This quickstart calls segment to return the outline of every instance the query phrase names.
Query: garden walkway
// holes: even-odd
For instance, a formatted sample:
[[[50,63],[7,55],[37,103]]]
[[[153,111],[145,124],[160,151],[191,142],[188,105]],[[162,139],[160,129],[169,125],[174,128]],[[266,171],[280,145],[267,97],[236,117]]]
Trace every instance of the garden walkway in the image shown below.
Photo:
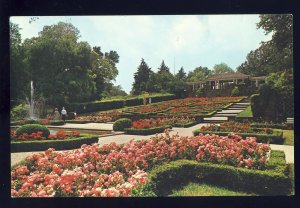
[[[137,135],[132,135],[118,134],[120,135],[115,135],[103,137],[99,137],[99,142],[97,142],[101,145],[108,144],[112,142],[117,142],[115,143],[119,144],[125,143],[133,139],[134,140],[146,140],[156,135],[149,135],[145,136]],[[67,128],[73,128],[95,130],[104,130],[103,127],[106,130],[112,130],[112,124],[97,123],[77,124],[72,124],[68,123],[62,127]],[[178,134],[182,136],[193,136],[193,131],[202,127],[203,126],[207,125],[206,123],[202,123],[188,128],[176,128],[174,127],[170,133],[170,135]],[[271,143],[271,149],[278,150],[282,150],[284,151],[286,155],[286,159],[287,163],[294,163],[294,146],[282,145],[272,145]],[[19,162],[24,159],[28,156],[32,154],[38,152],[21,152],[19,153],[11,153],[11,165],[13,165]]]

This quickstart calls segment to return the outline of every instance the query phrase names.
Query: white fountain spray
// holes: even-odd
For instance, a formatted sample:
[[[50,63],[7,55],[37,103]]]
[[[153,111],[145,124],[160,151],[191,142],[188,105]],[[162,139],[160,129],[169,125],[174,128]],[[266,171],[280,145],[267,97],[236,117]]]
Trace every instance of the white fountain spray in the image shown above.
[[[26,96],[27,103],[29,106],[29,119],[31,120],[35,120],[36,118],[35,111],[35,107],[34,94],[33,81],[31,81],[31,87],[30,94],[31,98],[30,96],[30,102],[29,100]]]

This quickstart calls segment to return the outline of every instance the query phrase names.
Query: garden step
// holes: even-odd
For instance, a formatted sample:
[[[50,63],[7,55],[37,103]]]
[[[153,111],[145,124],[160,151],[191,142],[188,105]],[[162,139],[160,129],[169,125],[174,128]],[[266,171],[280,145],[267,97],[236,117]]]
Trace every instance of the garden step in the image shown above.
[[[236,103],[233,105],[250,105],[250,102],[246,102],[244,103]]]
[[[220,117],[234,117],[238,114],[228,114],[218,113],[213,116]]]
[[[204,118],[203,121],[205,122],[212,123],[216,123],[228,121],[228,117],[212,117],[208,118]]]
[[[228,110],[245,110],[245,108],[227,108],[229,109],[225,109]]]
[[[237,114],[243,111],[242,109],[238,110],[223,110],[217,113],[227,114],[237,113],[235,114]]]

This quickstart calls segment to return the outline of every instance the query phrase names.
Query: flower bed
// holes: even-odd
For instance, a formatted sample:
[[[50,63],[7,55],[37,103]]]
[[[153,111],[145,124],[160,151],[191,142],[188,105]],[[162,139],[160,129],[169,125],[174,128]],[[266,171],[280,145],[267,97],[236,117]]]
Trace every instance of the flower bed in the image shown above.
[[[152,170],[149,174],[149,183],[147,188],[149,193],[149,188],[156,196],[167,196],[174,189],[180,188],[191,182],[199,183],[203,183],[203,182],[221,187],[225,187],[233,190],[254,193],[270,196],[271,195],[289,195],[291,192],[291,187],[290,180],[286,173],[286,166],[285,156],[283,151],[275,151],[271,150],[270,159],[267,165],[267,170],[249,170],[242,168],[235,168],[227,165],[223,165],[207,163],[200,163],[196,161],[188,160],[178,160],[158,167]]]
[[[128,113],[142,115],[140,114],[149,115],[153,115],[162,114],[166,116],[194,116],[192,117],[198,116],[198,117],[207,115],[217,110],[222,109],[227,106],[232,104],[234,102],[238,102],[245,97],[215,97],[213,98],[191,98],[179,99],[162,102],[158,104],[147,105],[145,106],[140,106],[124,110],[125,113]]]
[[[158,133],[162,133],[163,132],[167,129],[171,129],[172,127],[168,125],[164,126],[155,127],[144,129],[129,128],[125,128],[124,131],[126,134],[135,135],[149,135]]]
[[[249,169],[266,169],[267,152],[271,149],[266,145],[257,143],[254,138],[249,138],[244,140],[239,136],[235,135],[231,138],[214,135],[202,135],[191,137],[181,137],[177,135],[169,136],[167,132],[166,136],[160,135],[147,140],[139,141],[135,142],[131,141],[123,145],[118,145],[114,143],[100,147],[96,143],[90,146],[86,145],[82,145],[80,149],[62,152],[57,152],[52,149],[47,150],[43,153],[37,154],[27,157],[25,161],[20,165],[13,167],[11,171],[11,193],[13,197],[34,197],[38,196],[42,197],[65,196],[134,196],[141,191],[148,181],[147,171],[158,165],[172,161],[182,159],[196,160],[202,162],[207,162],[227,165]]]
[[[219,125],[213,124],[208,125],[210,126],[204,126],[197,130],[193,131],[194,136],[201,134],[214,134],[222,136],[226,136],[232,134],[232,132],[236,132],[234,133],[243,137],[243,138],[250,137],[256,137],[258,143],[259,142],[265,143],[282,144],[284,141],[283,132],[279,130],[275,130],[268,128],[251,128],[249,124],[248,123],[226,122]]]
[[[116,110],[111,111],[98,113],[93,113],[89,115],[83,116],[77,116],[73,123],[80,122],[86,122],[84,123],[91,122],[111,122],[116,120],[120,118],[122,114],[122,113]]]
[[[10,135],[12,141],[30,141],[49,140],[55,140],[60,139],[62,140],[75,138],[80,136],[80,132],[78,131],[64,132],[66,131],[61,130],[59,131],[57,131],[56,134],[52,134],[48,135],[48,137],[43,136],[43,132],[41,131],[30,133],[24,133],[18,136],[17,137],[16,131],[11,131]]]
[[[16,152],[39,151],[43,151],[49,148],[55,148],[58,150],[64,150],[78,148],[83,144],[90,144],[98,141],[98,136],[85,134],[81,135],[78,131],[67,132],[63,131],[59,131],[55,134],[50,134],[47,138],[42,135],[42,132],[33,133],[29,134],[25,133],[20,135],[21,136],[16,136],[15,131],[11,131],[11,152]]]

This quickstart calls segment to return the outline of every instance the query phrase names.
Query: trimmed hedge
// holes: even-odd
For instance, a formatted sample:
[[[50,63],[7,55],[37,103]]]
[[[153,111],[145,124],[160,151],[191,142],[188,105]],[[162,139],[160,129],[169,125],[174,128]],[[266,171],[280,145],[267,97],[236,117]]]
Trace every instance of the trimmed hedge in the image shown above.
[[[125,128],[124,130],[126,134],[137,135],[149,135],[153,134],[160,133],[164,132],[165,129],[169,128],[171,129],[172,127],[168,125],[167,126],[151,128],[147,129],[139,129],[129,128]]]
[[[126,128],[128,128],[132,126],[132,121],[130,119],[126,118],[122,118],[120,119],[119,119],[116,121],[115,122],[113,125],[113,131],[122,131]]]
[[[282,144],[283,144],[284,140],[283,133],[282,131],[273,130],[273,133],[271,134],[265,134],[247,133],[243,133],[235,132],[235,134],[244,137],[242,138],[251,137],[256,137],[257,141],[257,142],[262,143]],[[193,131],[194,136],[196,136],[200,134],[200,133],[205,134],[214,134],[222,136],[227,136],[227,135],[232,132],[221,132],[213,131],[215,132],[209,131],[201,131],[200,129],[196,129],[198,130]]]
[[[59,126],[64,125],[64,121],[62,120],[53,120],[55,121],[50,121],[50,125],[57,126]]]
[[[48,130],[45,126],[38,124],[26,124],[16,129],[16,135],[19,136],[24,133],[30,134],[33,133],[37,133],[39,131],[43,132],[43,136],[47,138],[50,134],[49,128]]]
[[[273,123],[254,123],[249,125],[251,126],[249,127],[262,128],[267,128],[282,129],[289,130],[294,129],[294,124],[288,123],[277,123],[279,124]]]
[[[253,192],[262,195],[288,195],[291,191],[291,183],[288,177],[283,170],[282,167],[286,167],[286,163],[282,164],[282,160],[285,162],[284,157],[271,153],[270,163],[274,161],[272,164],[276,164],[278,166],[268,166],[268,169],[264,170],[251,170],[243,168],[238,168],[226,165],[208,163],[204,163],[190,160],[178,160],[155,168],[149,173],[150,183],[154,193],[158,196],[167,196],[173,190],[181,187],[191,182],[195,182],[199,183],[203,182],[214,185],[225,187],[236,191]]]
[[[44,151],[50,148],[53,148],[57,150],[67,150],[79,148],[84,144],[88,144],[97,143],[98,141],[99,136],[86,134],[82,134],[80,137],[76,138],[60,140],[49,140],[29,141],[15,142],[11,142],[11,152],[18,152],[39,151]]]
[[[143,104],[143,99],[141,98],[132,98],[132,99],[125,100],[127,99],[123,99],[108,101],[101,101],[81,103],[70,103],[66,105],[66,108],[70,111],[74,111],[78,113],[86,113],[100,111],[115,109],[122,108],[126,106],[130,106],[141,105]],[[174,99],[176,95],[170,94],[172,95],[164,95],[151,97],[151,99],[152,103],[164,101]]]

